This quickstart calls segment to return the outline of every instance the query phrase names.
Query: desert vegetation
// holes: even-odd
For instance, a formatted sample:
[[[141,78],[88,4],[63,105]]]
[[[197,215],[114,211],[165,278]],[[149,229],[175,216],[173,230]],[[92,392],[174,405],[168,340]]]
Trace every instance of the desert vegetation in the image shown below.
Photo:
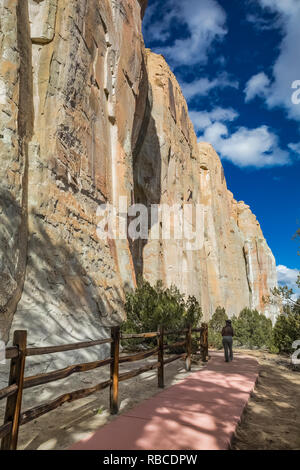
[[[167,289],[160,280],[153,286],[141,277],[136,289],[127,293],[125,307],[127,315],[127,320],[123,325],[122,329],[124,333],[138,333],[156,331],[161,325],[170,330],[181,330],[190,325],[194,328],[200,326],[203,315],[200,305],[196,298],[192,296],[185,297],[174,284]],[[244,308],[238,316],[231,317],[234,334],[234,348],[257,349],[268,351],[272,353],[281,353],[290,354],[293,350],[292,345],[294,341],[300,338],[300,298],[296,301],[284,303],[282,311],[275,324],[263,314],[249,308]],[[219,305],[209,321],[209,346],[218,349],[222,349],[222,339],[221,332],[226,320],[229,318],[224,308]],[[123,346],[127,349],[137,349],[141,348],[139,340],[123,341]],[[153,339],[149,338],[143,342],[143,347],[153,346]],[[276,295],[287,295],[286,288],[279,288]],[[194,337],[193,343],[194,349],[198,346]],[[291,298],[291,292],[288,293]]]
[[[160,280],[153,286],[142,278],[140,278],[136,289],[127,293],[126,298],[125,308],[127,315],[127,320],[123,325],[121,330],[125,333],[131,333],[154,332],[161,326],[168,330],[182,330],[190,326],[194,328],[199,327],[203,314],[199,303],[194,296],[184,296],[174,284],[169,288],[164,287]],[[128,341],[123,341],[123,346],[127,349],[139,349],[140,345],[140,340],[130,340],[130,344]],[[150,338],[143,341],[143,347],[152,346],[156,340]],[[192,336],[193,350],[197,347],[195,335]],[[167,340],[173,341],[177,340],[176,335]]]
[[[271,320],[267,318],[256,310],[252,310],[248,308],[243,309],[238,317],[231,317],[234,332],[234,347],[252,349],[259,349],[266,350],[272,353],[282,353],[289,354],[293,352],[292,343],[300,338],[300,299],[293,305],[284,305],[282,313],[278,317],[273,327]],[[222,349],[222,342],[221,331],[228,317],[224,308],[218,307],[212,317],[209,323],[209,346],[215,348]]]

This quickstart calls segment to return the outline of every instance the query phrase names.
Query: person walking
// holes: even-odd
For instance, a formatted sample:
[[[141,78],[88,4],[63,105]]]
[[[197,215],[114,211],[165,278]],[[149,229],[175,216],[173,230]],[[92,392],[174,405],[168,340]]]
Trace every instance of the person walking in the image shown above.
[[[233,360],[233,348],[232,350],[234,332],[231,324],[231,320],[226,320],[226,324],[224,328],[223,326],[222,333],[222,337],[223,337],[222,341],[224,349],[225,361],[225,362],[229,362]]]

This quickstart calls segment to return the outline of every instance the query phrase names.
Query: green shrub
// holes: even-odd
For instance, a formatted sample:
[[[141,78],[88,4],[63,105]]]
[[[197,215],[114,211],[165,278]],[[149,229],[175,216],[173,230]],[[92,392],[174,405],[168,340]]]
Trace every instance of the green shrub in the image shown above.
[[[225,325],[225,323],[228,318],[228,317],[224,308],[218,307],[217,308],[210,321],[209,324],[208,334],[208,338],[209,346],[218,349],[222,349],[223,345],[222,344],[222,334],[221,336],[222,329]]]
[[[127,293],[126,298],[125,308],[127,315],[127,320],[122,326],[123,333],[133,333],[152,332],[156,331],[160,325],[164,326],[166,330],[181,330],[186,328],[189,324],[193,327],[199,326],[202,315],[201,308],[197,300],[194,296],[189,296],[186,301],[184,295],[174,286],[165,289],[161,281],[159,281],[153,286],[148,282],[141,278],[135,290]],[[140,345],[152,347],[156,345],[156,339],[146,339],[142,341],[138,339],[131,340],[121,342],[127,349],[136,350]],[[166,343],[173,343],[182,340],[182,336],[173,335],[166,338]],[[184,349],[180,349],[173,352],[180,352]]]
[[[210,348],[221,349],[223,348],[222,339],[222,337],[220,333],[215,331],[209,327],[208,330],[208,343]]]
[[[211,319],[209,323],[210,328],[211,328],[215,331],[221,333],[226,321],[228,317],[224,308],[221,308],[219,305],[216,310]]]
[[[183,316],[183,323],[182,323],[184,328],[188,327],[190,325],[195,328],[195,327],[199,326],[201,318],[202,318],[202,311],[199,303],[196,298],[197,297],[191,296],[189,296],[185,304],[185,310]]]
[[[299,304],[293,307],[285,306],[284,311],[277,319],[273,332],[273,340],[274,346],[278,349],[280,353],[287,353],[289,354],[293,352],[292,345],[294,341],[300,339],[300,319]]]
[[[239,346],[243,346],[251,348],[272,348],[272,322],[256,310],[252,310],[248,308],[244,308],[238,317],[232,317],[232,324],[234,331],[234,340]]]

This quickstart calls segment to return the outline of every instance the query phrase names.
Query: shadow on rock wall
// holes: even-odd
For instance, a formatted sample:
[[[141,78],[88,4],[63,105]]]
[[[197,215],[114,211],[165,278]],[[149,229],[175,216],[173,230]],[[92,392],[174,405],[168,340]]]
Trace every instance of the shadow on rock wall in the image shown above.
[[[72,249],[71,241],[65,240],[52,240],[48,223],[35,215],[31,215],[35,220],[35,231],[31,234],[28,244],[28,253],[26,271],[26,278],[21,299],[12,319],[6,313],[5,303],[1,304],[1,337],[10,344],[15,330],[28,330],[28,346],[33,347],[57,345],[104,338],[110,335],[110,327],[119,324],[122,320],[121,309],[124,299],[123,291],[117,282],[112,282],[104,288],[95,281],[93,264],[87,269],[82,266],[82,257]],[[81,350],[28,358],[26,370],[27,375],[56,369],[79,362],[88,362],[106,357],[109,351],[109,346],[105,345]],[[1,283],[0,287],[1,299],[7,301],[14,292],[10,287],[14,283],[15,257],[12,249],[3,250],[4,244],[2,236],[1,271]],[[11,197],[7,197],[6,201],[10,201],[10,207],[6,206],[5,226],[0,215],[0,223],[3,228],[2,233],[10,233],[15,223],[15,217],[6,217],[10,213],[15,214],[18,210],[17,204]],[[1,365],[0,378],[0,387],[7,384],[7,368]],[[5,242],[9,245],[7,237]]]
[[[148,223],[149,231],[153,224],[157,223],[157,220],[151,220],[151,204],[160,204],[161,196],[161,169],[162,163],[161,159],[160,144],[155,121],[151,115],[153,103],[152,92],[148,77],[146,65],[144,61],[142,65],[143,75],[141,82],[139,97],[136,106],[132,146],[133,150],[133,179],[134,185],[133,196],[135,204],[142,204],[147,207],[149,216]],[[139,239],[133,241],[130,239],[130,247],[134,264],[135,272],[137,278],[142,275],[144,270],[143,255],[143,250],[147,244],[147,240]],[[140,120],[141,112],[141,108],[143,108],[143,115]]]

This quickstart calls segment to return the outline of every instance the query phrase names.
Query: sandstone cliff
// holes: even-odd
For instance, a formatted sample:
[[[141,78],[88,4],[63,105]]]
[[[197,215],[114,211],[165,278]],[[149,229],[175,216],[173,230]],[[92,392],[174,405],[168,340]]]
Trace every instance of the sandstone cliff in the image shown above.
[[[276,314],[262,303],[262,298],[276,283],[275,262],[254,216],[245,204],[236,202],[227,189],[221,162],[209,144],[198,144],[179,85],[163,58],[145,50],[141,30],[141,20],[147,1],[137,0],[2,0],[0,8],[0,113],[0,153],[1,157],[0,202],[0,327],[2,336],[8,340],[10,330],[28,328],[30,344],[50,344],[99,337],[104,327],[124,319],[123,304],[125,288],[134,286],[137,273],[153,281],[163,279],[167,284],[174,283],[187,294],[194,294],[200,300],[207,320],[217,305],[224,305],[230,314],[236,314],[245,306],[255,307],[269,315]],[[104,202],[116,204],[119,196],[127,196],[128,204],[139,202],[148,206],[161,203],[200,204],[204,207],[204,245],[197,250],[188,251],[182,240],[153,240],[146,242],[126,240],[102,241],[96,236],[97,207]]]
[[[79,2],[66,0],[2,0],[1,5],[1,62],[0,66],[1,148],[1,228],[0,251],[1,281],[1,335],[8,339],[9,331],[21,328],[29,329],[29,340],[33,344],[56,344],[62,341],[73,342],[85,338],[93,338],[103,334],[103,325],[119,322],[124,318],[123,303],[125,286],[134,286],[135,278],[129,243],[125,241],[101,242],[96,235],[96,213],[98,205],[107,201],[114,204],[120,194],[131,197],[133,182],[132,160],[134,135],[139,133],[140,120],[138,113],[140,87],[148,81],[144,78],[143,39],[141,33],[141,16],[145,7],[145,1],[83,0]]]
[[[273,255],[265,240],[258,222],[255,216],[244,202],[237,202],[227,187],[221,162],[218,156],[210,144],[201,143],[198,145],[201,170],[200,175],[200,182],[204,205],[206,206],[205,225],[206,234],[205,239],[205,254],[208,276],[208,287],[209,303],[212,313],[218,304],[224,306],[229,314],[236,315],[246,306],[264,313],[268,317],[274,320],[279,310],[279,305],[265,304],[263,299],[268,297],[271,291],[277,284],[276,263]]]
[[[176,79],[162,56],[147,51],[147,64],[151,101],[151,120],[138,156],[134,173],[136,197],[147,205],[157,202],[169,204],[201,204],[204,209],[203,223],[204,227],[204,243],[201,249],[194,251],[187,250],[182,240],[151,240],[138,251],[144,255],[135,258],[143,265],[137,267],[151,283],[160,278],[168,285],[175,283],[184,292],[201,300],[204,316],[208,320],[218,305],[224,306],[230,316],[237,315],[246,306],[257,309],[273,319],[278,311],[278,307],[264,304],[263,299],[277,283],[275,260],[264,238],[256,218],[244,203],[235,201],[232,194],[228,191],[221,162],[218,156],[210,144],[204,143],[197,144],[195,132],[189,117],[186,103]]]

